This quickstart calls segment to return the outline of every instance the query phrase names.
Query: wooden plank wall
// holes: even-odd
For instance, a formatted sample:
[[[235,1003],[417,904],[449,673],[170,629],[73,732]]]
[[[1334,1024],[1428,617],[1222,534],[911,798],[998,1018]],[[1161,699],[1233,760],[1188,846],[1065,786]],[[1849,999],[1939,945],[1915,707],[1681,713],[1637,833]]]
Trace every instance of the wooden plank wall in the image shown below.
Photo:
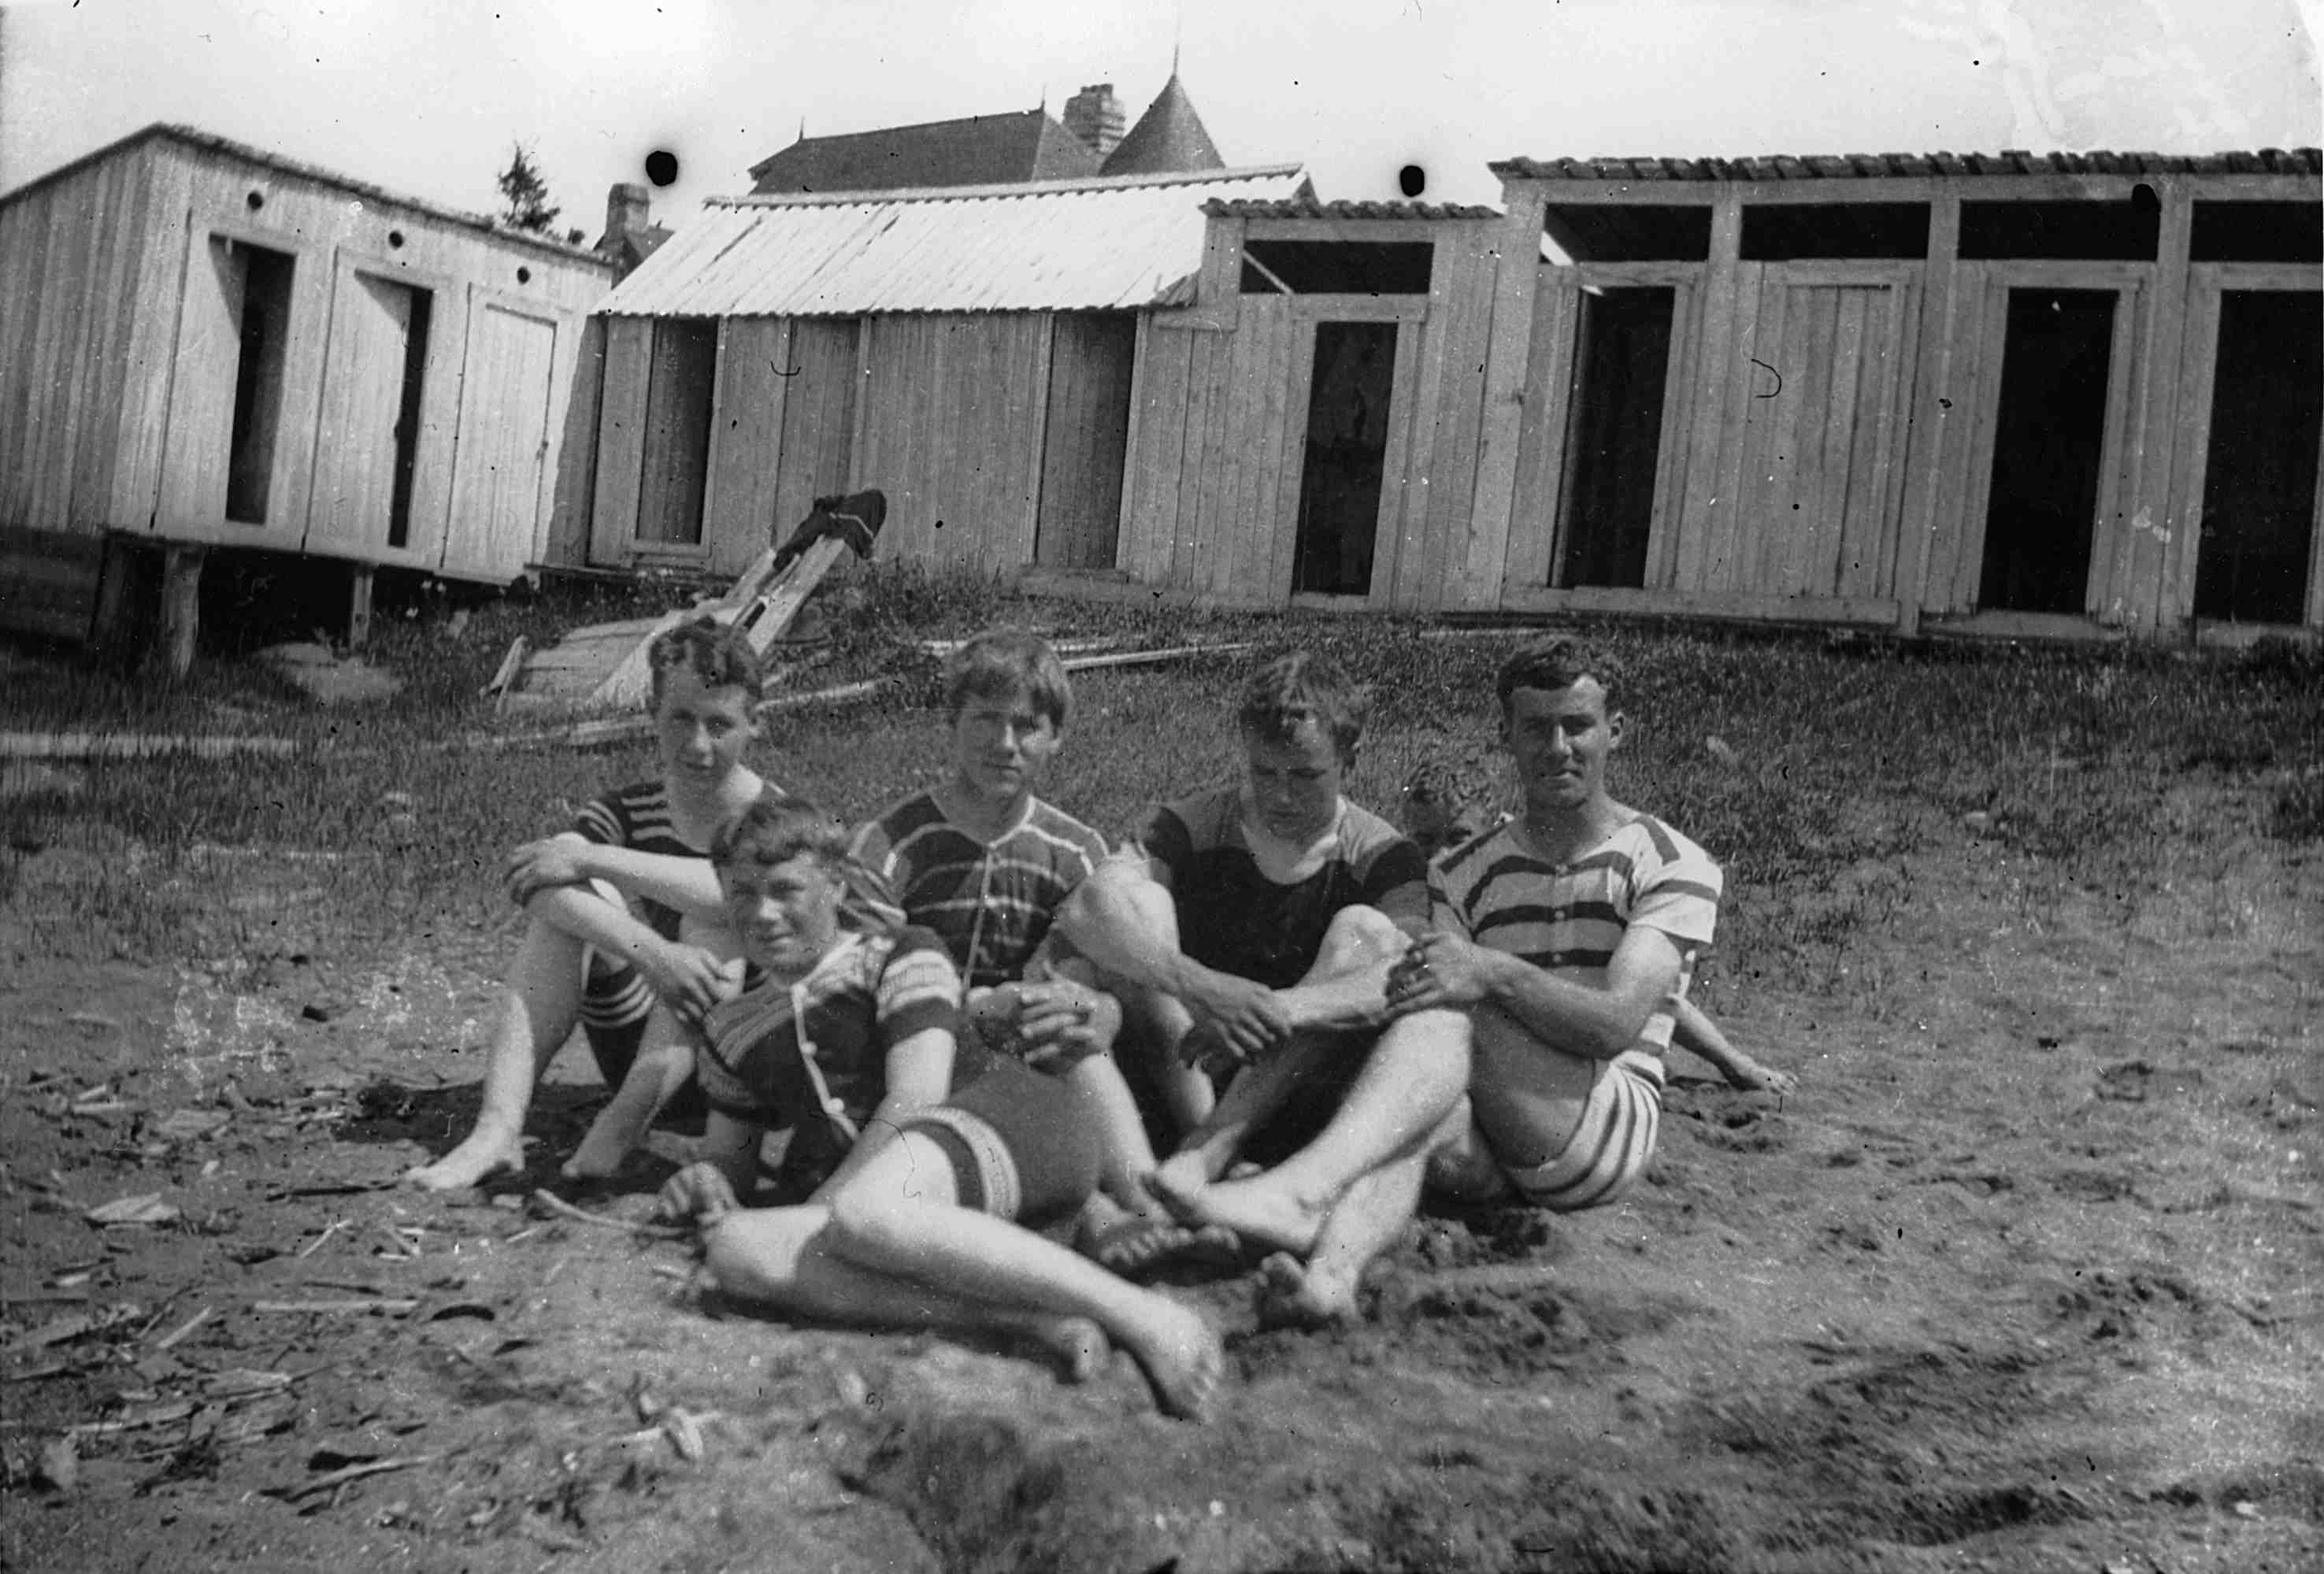
[[[1737,444],[1721,451],[1722,485],[1732,484],[1736,508],[1719,524],[1731,525],[1732,536],[1702,556],[1703,579],[1676,588],[1789,596],[1880,596],[1891,594],[1900,465],[1897,414],[1910,374],[1908,354],[1916,309],[1911,266],[1818,270],[1811,265],[1742,263],[1736,270],[1737,288],[1756,290],[1755,333],[1740,356],[1751,378]]]
[[[807,517],[815,498],[848,492],[852,484],[852,446],[859,388],[859,320],[849,318],[793,318],[790,327],[776,485],[772,495],[770,526],[785,535]]]
[[[1507,585],[1545,588],[1551,581],[1572,409],[1571,388],[1573,378],[1582,292],[1570,269],[1535,263],[1541,275],[1533,295],[1532,339],[1528,351],[1509,518],[1505,528]]]
[[[1138,579],[1234,604],[1279,604],[1288,599],[1300,456],[1304,447],[1313,326],[1297,321],[1290,301],[1277,294],[1242,297],[1233,331],[1153,326],[1145,333],[1120,566]]]
[[[596,447],[597,458],[588,559],[594,564],[618,566],[630,563],[636,539],[644,452],[648,387],[651,371],[652,320],[641,318],[618,317],[606,319],[604,365]]]
[[[1406,503],[1406,539],[1418,547],[1398,553],[1390,599],[1398,609],[1431,611],[1460,603],[1482,426],[1484,391],[1493,302],[1497,232],[1479,224],[1442,228],[1437,234],[1427,322],[1402,325],[1402,331],[1422,333],[1421,386],[1416,391]]]
[[[792,380],[780,374],[788,364],[791,321],[777,318],[729,318],[720,323],[715,398],[703,532],[712,568],[723,574],[741,574],[766,547],[779,525],[787,534],[789,522],[776,516],[775,502],[788,391]]]
[[[567,566],[585,565],[589,559],[589,538],[596,470],[596,441],[605,359],[606,318],[594,316],[584,319],[576,331],[560,334],[560,360],[553,376],[564,395],[552,407],[559,424],[555,429],[548,464],[552,496],[546,537],[536,561],[545,565]]]
[[[155,161],[141,148],[82,170],[0,207],[0,528],[93,533],[128,524],[115,501],[132,366],[128,345],[151,239]]]
[[[857,414],[862,440],[853,459],[853,485],[882,489],[890,504],[882,555],[1012,569],[1033,560],[1048,366],[1049,320],[1045,313],[881,315],[864,319],[866,378]]]
[[[1116,561],[1138,332],[1137,317],[1129,313],[1060,313],[1055,320],[1034,562],[1042,566],[1064,569],[1113,569]]]
[[[477,375],[466,355],[470,284],[482,284],[575,331],[606,285],[611,269],[593,260],[508,241],[415,207],[167,135],[140,135],[80,166],[0,199],[0,525],[94,533],[124,529],[178,540],[340,553],[369,561],[512,575],[537,551],[557,482],[544,461],[536,506],[512,505],[474,523],[486,542],[462,540],[450,557],[454,459],[464,388]],[[430,360],[408,545],[309,540],[322,385],[337,278],[347,260],[431,290]],[[281,400],[263,524],[225,518],[225,465],[240,344],[235,327],[234,251],[247,244],[292,259]],[[571,387],[552,376],[553,430],[565,424]],[[522,377],[539,380],[533,356],[508,363]]]

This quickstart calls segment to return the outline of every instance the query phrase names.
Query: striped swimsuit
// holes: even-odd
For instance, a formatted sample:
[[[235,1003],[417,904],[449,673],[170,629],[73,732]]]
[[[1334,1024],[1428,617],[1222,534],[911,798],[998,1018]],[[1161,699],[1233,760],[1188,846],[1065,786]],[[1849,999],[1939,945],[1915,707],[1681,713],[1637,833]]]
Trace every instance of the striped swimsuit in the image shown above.
[[[1517,821],[1503,824],[1446,853],[1431,870],[1432,907],[1436,925],[1551,971],[1603,971],[1630,926],[1651,927],[1668,935],[1682,954],[1680,973],[1670,996],[1650,1015],[1637,1042],[1610,1061],[1592,1061],[1592,1083],[1579,1128],[1559,1151],[1530,1164],[1502,1164],[1504,1174],[1527,1201],[1555,1211],[1573,1211],[1614,1201],[1635,1184],[1655,1148],[1664,1082],[1662,1055],[1670,1044],[1675,1004],[1684,997],[1697,954],[1711,941],[1723,880],[1719,868],[1701,847],[1653,818],[1641,815],[1569,864],[1552,864],[1529,851]]]

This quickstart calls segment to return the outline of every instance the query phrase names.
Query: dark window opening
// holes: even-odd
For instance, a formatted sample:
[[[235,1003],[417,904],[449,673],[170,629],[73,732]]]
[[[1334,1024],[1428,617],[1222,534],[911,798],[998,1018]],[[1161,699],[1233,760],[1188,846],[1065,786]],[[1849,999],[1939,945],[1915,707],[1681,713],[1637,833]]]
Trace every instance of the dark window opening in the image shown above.
[[[291,255],[236,242],[213,241],[226,251],[225,272],[231,293],[239,285],[238,353],[229,441],[226,517],[234,522],[262,525],[266,521],[281,406],[294,260]]]
[[[1351,596],[1370,594],[1375,544],[1381,505],[1398,328],[1393,322],[1327,322],[1318,323],[1296,538],[1296,590]]]
[[[1675,300],[1672,288],[1622,288],[1587,292],[1581,297],[1572,396],[1570,401],[1567,456],[1559,502],[1551,584],[1555,586],[1644,586]]]
[[[2076,614],[2085,611],[2094,519],[2098,508],[2116,296],[2112,290],[2010,290],[1978,601],[1981,608]]]
[[[1750,204],[1742,207],[1739,256],[1746,261],[1787,261],[1798,259],[1925,259],[1931,211],[1924,203],[1823,203]]]
[[[637,538],[640,541],[691,545],[702,540],[718,327],[715,318],[682,318],[656,321],[653,329],[645,419]]]
[[[1963,201],[1958,255],[1971,260],[2153,260],[2157,253],[2161,216],[2159,203],[2089,201]]]
[[[1365,243],[1247,240],[1240,289],[1246,294],[1276,293],[1284,289],[1297,294],[1426,294],[1431,285],[1434,244],[1427,242]]]
[[[1708,205],[1552,204],[1545,211],[1545,230],[1563,251],[1577,262],[1706,261],[1710,253],[1712,209]]]
[[[2289,201],[2198,201],[2194,204],[2190,253],[2192,262],[2262,262],[2307,263],[2324,262],[2324,203]]]
[[[2282,623],[2302,622],[2316,519],[2319,429],[2324,429],[2324,294],[2310,291],[2229,291],[2222,294],[2208,460],[2206,464],[2194,609],[2199,617]]]
[[[421,415],[432,301],[431,291],[412,288],[405,335],[401,398],[394,432],[395,447],[388,545],[400,548],[407,546]]]

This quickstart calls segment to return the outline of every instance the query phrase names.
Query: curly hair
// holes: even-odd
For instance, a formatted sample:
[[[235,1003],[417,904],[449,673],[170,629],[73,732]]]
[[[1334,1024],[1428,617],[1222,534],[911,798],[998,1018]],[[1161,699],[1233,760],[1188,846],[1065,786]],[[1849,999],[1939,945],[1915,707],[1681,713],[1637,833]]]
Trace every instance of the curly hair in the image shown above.
[[[809,800],[786,796],[770,789],[762,792],[750,805],[723,824],[713,836],[709,852],[715,867],[721,870],[770,868],[802,855],[811,856],[828,868],[841,870],[847,857],[848,833],[837,819]]]
[[[651,672],[651,700],[658,705],[670,672],[683,668],[691,670],[706,687],[742,687],[754,704],[761,696],[764,681],[763,664],[745,637],[733,627],[705,615],[657,635],[647,653]]]
[[[1295,741],[1302,726],[1312,723],[1329,735],[1342,762],[1351,761],[1370,709],[1369,696],[1327,656],[1300,650],[1285,656],[1263,667],[1246,685],[1237,715],[1244,733],[1273,742]]]
[[[1020,694],[1030,700],[1037,713],[1047,717],[1061,732],[1070,718],[1072,701],[1070,680],[1057,654],[1046,640],[1022,629],[1002,628],[980,632],[954,650],[946,661],[943,677],[948,711],[955,720],[971,698],[1010,699]]]

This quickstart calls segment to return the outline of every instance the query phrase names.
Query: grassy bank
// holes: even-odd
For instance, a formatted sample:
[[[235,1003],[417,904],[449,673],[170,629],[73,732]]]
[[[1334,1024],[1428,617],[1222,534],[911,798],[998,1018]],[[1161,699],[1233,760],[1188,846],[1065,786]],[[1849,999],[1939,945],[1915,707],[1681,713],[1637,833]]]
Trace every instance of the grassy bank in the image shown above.
[[[1802,636],[1621,627],[1595,630],[1633,727],[1617,762],[1617,792],[1703,841],[1728,868],[1731,896],[1711,991],[1773,971],[1808,989],[1864,989],[1849,969],[1850,939],[1911,898],[1914,854],[1975,836],[2020,862],[2028,905],[2080,884],[2123,897],[2212,867],[2228,843],[2259,835],[2305,843],[2324,833],[2324,673],[2310,657],[1901,647]],[[392,701],[333,711],[316,706],[255,660],[205,660],[188,684],[159,686],[77,660],[10,652],[0,726],[280,736],[296,744],[290,758],[124,760],[14,770],[0,884],[21,946],[161,957],[264,949],[279,925],[255,896],[218,932],[215,888],[288,851],[333,860],[332,919],[358,939],[449,925],[505,925],[495,873],[506,847],[558,825],[600,786],[651,773],[644,743],[583,753],[558,746],[477,750],[456,741],[495,723],[478,693],[512,638],[652,609],[604,594],[587,602],[480,608],[456,639],[442,621],[388,620],[370,656],[406,684]],[[1498,781],[1489,679],[1509,638],[1384,620],[1238,616],[1007,601],[987,583],[901,568],[869,575],[857,609],[793,689],[889,674],[895,680],[872,700],[772,716],[762,759],[778,777],[853,815],[929,778],[936,665],[908,644],[1005,619],[1058,631],[1325,648],[1373,687],[1376,710],[1352,790],[1379,807],[1420,759],[1452,757],[1483,792]],[[1089,675],[1053,796],[1104,829],[1120,832],[1145,802],[1215,780],[1235,766],[1224,714],[1250,656]]]

